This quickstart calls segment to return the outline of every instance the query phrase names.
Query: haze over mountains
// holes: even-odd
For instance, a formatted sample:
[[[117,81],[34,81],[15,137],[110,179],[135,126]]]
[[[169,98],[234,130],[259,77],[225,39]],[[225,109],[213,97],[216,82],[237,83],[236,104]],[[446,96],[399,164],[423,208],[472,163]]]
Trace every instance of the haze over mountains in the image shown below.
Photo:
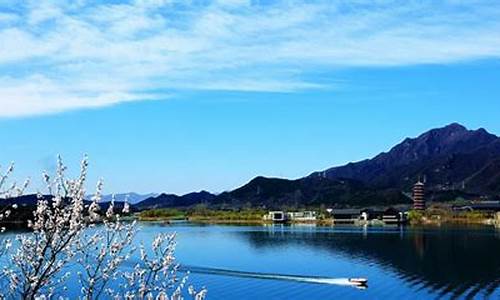
[[[190,207],[201,203],[214,208],[263,207],[268,208],[279,208],[285,206],[301,207],[325,205],[330,206],[362,206],[410,203],[409,193],[413,184],[419,180],[425,181],[429,199],[444,201],[454,200],[458,195],[473,198],[480,196],[492,198],[500,198],[500,138],[484,129],[470,130],[459,124],[454,123],[444,127],[430,130],[415,138],[407,138],[387,152],[381,153],[373,158],[313,173],[300,179],[292,180],[276,178],[256,177],[246,184],[234,190],[215,195],[205,191],[191,193],[181,196],[171,194],[149,195],[140,195],[133,193],[117,195],[115,200],[122,201],[127,197],[135,210],[175,207]],[[109,201],[111,197],[104,196],[103,202]]]
[[[100,199],[104,202],[108,202],[112,200],[112,199],[114,195],[115,201],[119,201],[121,202],[126,201],[131,204],[136,204],[144,200],[152,197],[156,197],[158,194],[156,193],[140,194],[132,192],[128,192],[130,193],[110,194],[102,195],[102,199]]]

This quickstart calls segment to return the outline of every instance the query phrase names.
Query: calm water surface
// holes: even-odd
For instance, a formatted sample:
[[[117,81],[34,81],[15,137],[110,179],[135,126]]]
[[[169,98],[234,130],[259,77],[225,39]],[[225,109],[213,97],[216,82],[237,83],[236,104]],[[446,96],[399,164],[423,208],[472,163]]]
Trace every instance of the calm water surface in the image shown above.
[[[382,228],[338,227],[334,228],[299,226],[226,226],[181,224],[172,226],[148,223],[142,223],[139,238],[148,242],[159,231],[176,231],[178,235],[177,259],[183,264],[191,267],[193,271],[189,281],[196,286],[205,286],[209,289],[208,299],[428,299],[500,299],[500,231],[490,228],[462,228],[452,227],[431,229],[427,228]],[[298,281],[280,279],[282,275],[296,275],[305,278],[321,276],[335,278],[364,277],[369,279],[369,287],[365,290],[342,286],[306,283]],[[278,277],[274,280],[259,278],[259,273],[274,274]],[[213,269],[231,270],[221,272]]]
[[[157,223],[140,223],[141,228],[136,239],[149,244],[158,232],[177,232],[178,247],[176,253],[178,261],[192,271],[188,282],[196,287],[207,286],[209,299],[486,299],[500,299],[500,231],[493,228],[475,228],[453,227],[433,228],[359,227],[267,226],[231,226],[182,224],[164,225]],[[369,279],[368,289],[360,290],[353,287],[305,282],[318,277],[337,278],[362,277]],[[79,286],[70,282],[68,295],[71,299],[79,297]],[[7,265],[9,261],[0,261],[0,266]]]

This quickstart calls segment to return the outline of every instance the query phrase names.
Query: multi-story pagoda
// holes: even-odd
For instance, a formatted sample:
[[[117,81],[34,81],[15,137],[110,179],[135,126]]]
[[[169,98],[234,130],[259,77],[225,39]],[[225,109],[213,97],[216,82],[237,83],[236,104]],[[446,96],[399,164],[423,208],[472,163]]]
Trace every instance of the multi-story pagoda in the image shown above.
[[[419,180],[413,187],[413,195],[414,209],[417,210],[425,210],[426,206],[425,197],[425,185]]]

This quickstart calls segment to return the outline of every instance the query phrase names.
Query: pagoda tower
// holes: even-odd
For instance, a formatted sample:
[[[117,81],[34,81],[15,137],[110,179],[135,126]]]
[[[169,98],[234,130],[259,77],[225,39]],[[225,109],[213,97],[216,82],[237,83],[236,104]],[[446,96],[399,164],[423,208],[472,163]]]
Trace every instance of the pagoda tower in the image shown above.
[[[426,206],[425,197],[425,185],[419,180],[413,187],[413,197],[414,209],[417,210],[425,210]]]

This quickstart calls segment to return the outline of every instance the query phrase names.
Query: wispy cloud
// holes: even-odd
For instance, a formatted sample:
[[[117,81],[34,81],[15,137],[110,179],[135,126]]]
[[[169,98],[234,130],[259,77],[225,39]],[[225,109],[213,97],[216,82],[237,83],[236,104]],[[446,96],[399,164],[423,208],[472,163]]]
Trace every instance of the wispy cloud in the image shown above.
[[[110,105],[121,102],[165,98],[159,91],[177,92],[184,90],[292,91],[325,87],[308,76],[318,70],[359,67],[384,67],[420,64],[439,64],[486,58],[498,58],[500,54],[500,4],[496,1],[425,1],[348,1],[272,1],[270,5],[255,1],[212,1],[138,0],[112,4],[101,1],[34,1],[23,4],[7,3],[0,11],[0,117],[19,116],[55,112],[78,108]]]

